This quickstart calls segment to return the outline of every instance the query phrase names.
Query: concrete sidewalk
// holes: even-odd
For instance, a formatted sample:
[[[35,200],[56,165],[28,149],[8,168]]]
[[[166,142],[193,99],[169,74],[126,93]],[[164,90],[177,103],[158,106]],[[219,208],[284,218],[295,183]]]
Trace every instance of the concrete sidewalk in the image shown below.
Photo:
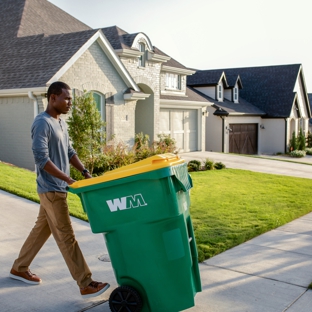
[[[229,154],[212,152],[192,152],[188,153],[183,153],[178,155],[187,161],[194,160],[204,161],[208,158],[216,162],[221,162],[225,164],[227,168],[248,170],[265,173],[291,176],[312,179],[312,156],[308,155],[302,158],[298,158],[283,156],[262,155],[258,157],[252,157],[233,154]]]
[[[286,225],[262,235],[199,264],[203,290],[196,295],[196,306],[184,311],[195,312],[240,312],[244,311],[283,312],[304,312],[311,311],[312,301],[312,290],[307,290],[308,285],[312,282],[312,212]],[[105,281],[111,283],[111,288],[101,296],[87,300],[81,299],[77,285],[72,279],[54,240],[50,238],[34,260],[31,269],[43,279],[43,283],[38,286],[28,285],[8,277],[11,266],[21,246],[33,225],[40,205],[5,192],[0,191],[0,209],[2,218],[0,220],[0,311],[29,311],[62,312],[77,311],[110,312],[107,300],[111,291],[117,286],[112,267],[110,262],[98,260],[108,258],[103,236],[99,234],[93,234],[87,222],[72,217],[73,225],[77,239],[96,280]]]

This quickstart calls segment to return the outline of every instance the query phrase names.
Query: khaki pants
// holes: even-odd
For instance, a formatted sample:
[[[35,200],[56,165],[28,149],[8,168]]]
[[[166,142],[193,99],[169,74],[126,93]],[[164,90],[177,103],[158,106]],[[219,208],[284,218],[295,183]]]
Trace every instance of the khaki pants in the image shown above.
[[[27,271],[32,261],[52,233],[53,236],[61,252],[71,274],[73,278],[77,283],[79,287],[86,287],[92,281],[91,277],[91,273],[87,264],[86,263],[74,234],[70,220],[67,202],[67,193],[57,192],[46,192],[48,193],[39,194],[40,200],[40,208],[36,223],[22,247],[19,255],[13,265],[13,269],[20,272]]]

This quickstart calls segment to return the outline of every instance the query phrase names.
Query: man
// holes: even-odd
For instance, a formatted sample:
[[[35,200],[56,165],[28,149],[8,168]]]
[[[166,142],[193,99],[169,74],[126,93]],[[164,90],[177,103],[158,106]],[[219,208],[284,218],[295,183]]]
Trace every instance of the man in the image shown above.
[[[41,248],[52,233],[67,265],[72,276],[79,286],[82,297],[87,298],[99,295],[109,288],[110,284],[93,281],[91,277],[91,273],[75,238],[70,219],[67,202],[67,193],[66,186],[76,182],[69,176],[70,170],[70,164],[80,171],[85,178],[91,178],[90,174],[84,167],[78,157],[74,149],[71,147],[65,121],[60,118],[60,114],[67,114],[71,108],[72,104],[72,99],[69,85],[62,82],[55,82],[50,85],[47,93],[48,103],[46,111],[38,115],[35,119],[31,128],[32,142],[32,148],[35,160],[37,173],[37,189],[40,199],[40,208],[36,223],[22,247],[18,258],[16,259],[10,272],[10,277],[27,283],[36,285],[41,283],[41,279],[30,271],[29,267],[32,261]]]

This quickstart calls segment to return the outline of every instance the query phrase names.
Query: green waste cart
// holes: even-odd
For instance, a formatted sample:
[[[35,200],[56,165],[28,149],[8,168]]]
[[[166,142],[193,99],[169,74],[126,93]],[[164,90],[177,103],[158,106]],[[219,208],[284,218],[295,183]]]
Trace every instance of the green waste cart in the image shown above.
[[[194,298],[196,293],[201,291],[201,285],[199,272],[197,251],[190,213],[190,190],[192,186],[192,181],[187,170],[187,165],[184,160],[173,154],[160,154],[106,173],[102,176],[75,182],[69,187],[69,191],[79,195],[84,209],[87,214],[93,233],[103,233],[117,282],[119,286],[111,294],[109,300],[110,309],[114,312],[120,311],[141,312],[178,312],[194,306]]]

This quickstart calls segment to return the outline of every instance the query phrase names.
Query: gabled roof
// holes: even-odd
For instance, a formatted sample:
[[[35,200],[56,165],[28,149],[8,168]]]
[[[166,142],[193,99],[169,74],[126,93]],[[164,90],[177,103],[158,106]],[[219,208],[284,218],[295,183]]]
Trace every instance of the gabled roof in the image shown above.
[[[154,46],[154,52],[157,54],[170,57],[170,59],[164,64],[165,66],[178,68],[188,70],[188,68],[183,65],[162,51],[158,48]]]
[[[127,32],[116,26],[112,26],[110,27],[102,28],[102,31],[112,46],[114,50],[125,49],[131,49],[132,44],[135,37],[136,37],[137,33],[135,34],[129,35]],[[131,38],[128,37],[130,36]]]
[[[195,74],[187,78],[187,84],[192,87],[197,86],[214,86],[218,84],[223,75],[224,71],[219,69],[217,70],[197,70]]]
[[[294,89],[298,77],[302,69],[301,64],[295,64],[291,65],[285,65],[271,66],[257,67],[239,68],[221,69],[218,71],[224,71],[226,76],[240,76],[244,84],[243,89],[240,90],[240,97],[267,113],[267,117],[272,117],[285,118],[289,117],[295,97]],[[211,81],[211,74],[209,70],[196,72],[193,76],[188,77],[188,85],[194,85],[194,81],[200,85],[209,85]]]
[[[131,50],[135,49],[132,46],[135,39],[139,33],[130,34],[125,31],[122,29],[116,26],[112,26],[110,27],[102,28],[102,30],[104,34],[114,49],[115,50],[127,49]],[[156,54],[164,56],[171,58],[163,65],[170,67],[182,69],[189,70],[189,69],[162,51],[158,48],[154,46],[153,47],[153,52]],[[143,34],[144,36],[144,33],[140,33]],[[136,47],[135,50],[137,50]]]
[[[296,64],[292,65],[287,65],[271,66],[257,67],[241,68],[225,69],[226,73],[239,75],[244,83],[244,88],[240,92],[240,96],[267,113],[267,117],[282,117],[286,118],[289,117],[293,104],[295,98],[295,94],[294,90],[297,79],[301,70],[301,64]]]
[[[193,91],[205,98],[210,102],[214,104],[211,106],[217,109],[222,109],[219,111],[222,111],[222,115],[223,115],[223,111],[225,115],[245,115],[262,116],[266,115],[266,113],[254,105],[250,103],[244,99],[240,97],[239,103],[234,103],[226,99],[224,99],[222,103],[206,95],[195,89],[191,88]]]
[[[91,28],[73,17],[51,3],[45,0],[0,0],[0,8],[1,6],[0,15],[0,39],[1,41],[10,39],[16,37],[22,37],[42,34],[46,35],[66,33],[77,32],[79,31],[90,30]],[[50,12],[52,14],[46,14],[46,12]]]
[[[88,31],[50,36],[46,37],[42,35],[21,38],[17,38],[5,44],[0,43],[1,56],[4,62],[0,62],[0,87],[6,95],[8,89],[21,89],[39,87],[45,86],[60,78],[90,46],[96,42],[100,46],[127,86],[134,89],[136,92],[140,90],[114,51],[101,30],[88,30]]]
[[[235,74],[232,75],[228,73],[227,72],[226,77],[229,88],[234,88],[236,83],[237,83],[239,88],[242,89],[243,87],[243,85],[241,79],[239,75],[238,76]]]
[[[0,41],[1,60],[0,65],[0,89],[14,89],[43,86],[53,77],[55,73],[59,71],[70,59],[98,30],[88,30],[83,32],[55,35],[45,37],[41,35],[12,39],[11,41],[4,43]]]

